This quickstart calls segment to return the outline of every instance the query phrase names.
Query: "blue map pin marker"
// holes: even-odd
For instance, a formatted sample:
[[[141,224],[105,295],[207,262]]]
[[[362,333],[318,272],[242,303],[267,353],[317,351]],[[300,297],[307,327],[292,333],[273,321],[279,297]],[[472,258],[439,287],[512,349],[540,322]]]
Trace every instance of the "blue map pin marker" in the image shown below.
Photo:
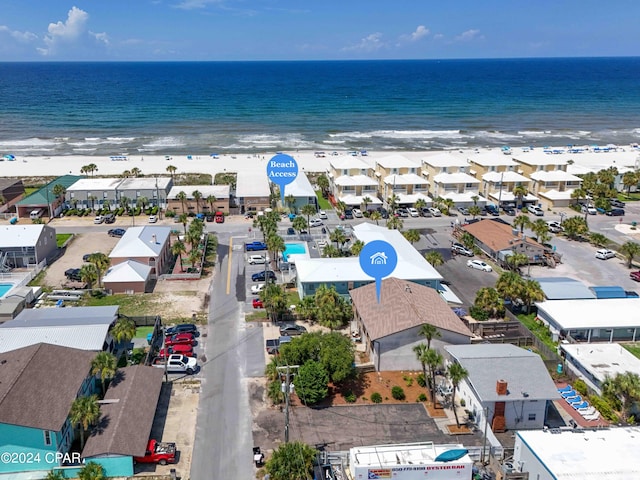
[[[387,242],[380,240],[376,240],[367,243],[362,249],[359,256],[359,262],[362,269],[366,274],[375,279],[377,300],[380,303],[381,282],[383,278],[389,276],[395,270],[397,263],[397,254],[392,245]]]
[[[285,205],[285,186],[293,182],[297,178],[298,172],[298,166],[296,160],[291,156],[284,154],[277,154],[268,161],[267,166],[267,175],[270,181],[278,185],[280,189],[282,204]]]

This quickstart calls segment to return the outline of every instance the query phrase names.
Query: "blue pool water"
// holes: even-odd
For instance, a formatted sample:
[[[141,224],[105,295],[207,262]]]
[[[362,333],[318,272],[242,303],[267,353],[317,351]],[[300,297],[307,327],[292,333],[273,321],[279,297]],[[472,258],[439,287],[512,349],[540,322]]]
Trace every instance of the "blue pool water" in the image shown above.
[[[292,254],[304,254],[307,252],[306,247],[303,243],[285,243],[285,250],[283,253],[283,257],[285,261],[288,261],[288,256]]]
[[[0,298],[3,298],[14,286],[13,284],[9,284],[3,283],[1,284],[0,285]]]

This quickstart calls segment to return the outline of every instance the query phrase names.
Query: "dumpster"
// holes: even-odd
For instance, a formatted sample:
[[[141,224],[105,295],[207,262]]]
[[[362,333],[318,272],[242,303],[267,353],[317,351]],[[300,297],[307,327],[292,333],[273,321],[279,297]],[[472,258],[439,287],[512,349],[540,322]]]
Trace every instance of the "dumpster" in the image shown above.
[[[13,225],[17,224],[18,220],[18,218],[17,217],[13,217],[11,218],[9,223],[12,225]]]

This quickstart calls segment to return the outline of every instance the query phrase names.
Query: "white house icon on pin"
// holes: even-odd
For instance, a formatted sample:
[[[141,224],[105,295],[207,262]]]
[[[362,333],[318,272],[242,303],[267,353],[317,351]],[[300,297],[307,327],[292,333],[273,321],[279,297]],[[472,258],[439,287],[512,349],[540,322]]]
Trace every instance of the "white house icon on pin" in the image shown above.
[[[369,257],[372,265],[385,265],[387,262],[387,257],[385,253],[383,252],[377,252]]]

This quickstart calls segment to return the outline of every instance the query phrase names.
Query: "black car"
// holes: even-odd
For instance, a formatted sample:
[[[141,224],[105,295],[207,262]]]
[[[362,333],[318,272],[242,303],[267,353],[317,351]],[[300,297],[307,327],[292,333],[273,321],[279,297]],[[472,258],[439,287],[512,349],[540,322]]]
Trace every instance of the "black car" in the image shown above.
[[[126,232],[126,230],[121,228],[114,228],[116,229],[111,229],[107,232],[109,236],[114,237],[122,237]]]
[[[346,209],[344,213],[344,218],[347,219],[353,219],[353,211],[349,209]]]
[[[214,216],[212,215],[206,215],[205,219],[207,223],[208,222],[214,222]]]
[[[174,326],[166,328],[165,333],[166,336],[170,336],[181,333],[190,333],[194,335],[194,336],[198,336],[199,334],[196,324],[179,324]]]
[[[265,271],[261,271],[256,273],[252,275],[252,281],[265,281]],[[266,272],[266,277],[270,280],[276,281],[276,276],[274,272],[270,270]]]
[[[295,231],[294,228],[290,227],[288,227],[287,230],[287,235],[295,235]]]
[[[94,252],[92,253],[84,254],[82,258],[83,262],[89,262],[90,260],[91,255],[93,255],[95,253],[101,253],[99,252]]]
[[[499,212],[497,208],[495,206],[491,205],[488,205],[484,207],[484,208],[487,213],[493,216],[499,216]]]
[[[115,214],[111,213],[109,213],[104,217],[104,221],[106,224],[110,224],[114,223],[116,219]]]
[[[81,281],[80,269],[78,268],[73,268],[65,271],[65,275],[69,280],[74,281]]]
[[[379,211],[383,219],[387,219],[388,217],[388,211],[384,208],[380,208]]]
[[[300,335],[307,332],[307,329],[303,326],[295,324],[287,324],[289,325],[284,325],[280,327],[280,336],[289,336]]]
[[[607,212],[606,211],[606,215],[611,216],[623,216],[626,214],[625,213],[624,209],[620,208],[613,208]]]
[[[514,208],[510,207],[504,207],[503,209],[504,213],[510,216],[515,216],[516,214],[516,212]]]

